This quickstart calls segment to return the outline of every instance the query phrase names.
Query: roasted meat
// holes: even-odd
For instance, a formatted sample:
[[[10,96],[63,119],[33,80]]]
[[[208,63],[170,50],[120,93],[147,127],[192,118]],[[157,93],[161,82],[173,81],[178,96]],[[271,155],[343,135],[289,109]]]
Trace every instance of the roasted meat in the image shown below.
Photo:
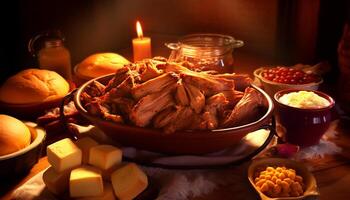
[[[140,77],[142,81],[146,81],[154,78],[162,74],[164,72],[161,70],[157,69],[156,65],[152,63],[146,63],[145,66],[144,70],[140,73]]]
[[[227,127],[240,125],[254,121],[258,116],[259,118],[260,109],[258,108],[264,107],[265,104],[263,96],[256,90],[253,88],[249,87],[245,89],[245,91],[244,95],[242,98],[236,105],[230,114],[223,121],[221,125],[223,127]]]
[[[129,114],[129,117],[132,122],[136,125],[142,127],[144,127],[148,125],[153,117],[162,110],[174,105],[174,101],[172,96],[171,93],[175,88],[175,84],[173,84],[156,93],[149,94],[143,97],[138,101]]]
[[[99,98],[95,98],[94,100],[89,103],[86,104],[85,107],[89,113],[103,118],[109,120],[119,123],[123,123],[124,122],[123,118],[119,115],[118,114],[110,113],[111,108],[107,105],[103,103],[102,102]]]
[[[83,92],[82,92],[81,96],[81,100],[83,103],[84,104],[89,103],[94,97],[98,97],[104,95],[105,86],[99,82],[97,81],[93,81],[90,85],[89,84]]]
[[[219,122],[220,114],[218,113],[224,112],[225,108],[229,103],[229,102],[223,93],[219,93],[217,94],[212,96],[208,98],[201,118],[202,120],[199,124],[199,129],[215,129],[219,127]]]
[[[133,97],[138,100],[139,99],[149,94],[158,92],[171,85],[173,85],[178,81],[179,77],[174,73],[169,72],[171,73],[166,73],[155,78],[147,81],[132,88],[131,92]]]
[[[132,75],[128,74],[124,81],[122,81],[119,85],[114,88],[110,89],[106,94],[106,98],[107,100],[120,97],[129,96],[130,96],[131,90],[135,87],[135,83],[134,78]]]
[[[116,107],[117,112],[121,114],[125,119],[129,119],[129,113],[131,113],[134,106],[136,102],[133,99],[124,97],[117,97],[119,98],[114,98],[110,99],[109,104],[111,105],[115,105]]]
[[[181,74],[181,78],[183,79],[184,83],[187,83],[192,84],[205,93],[205,96],[211,96],[222,91],[235,89],[234,88],[234,81],[223,78],[217,77],[213,75],[206,75],[199,73],[195,74],[195,75],[192,73],[188,74],[183,74],[185,73]]]
[[[194,65],[188,62],[176,63],[168,62],[163,58],[148,59],[127,65],[117,71],[106,87],[97,82],[93,82],[82,95],[83,102],[88,112],[99,117],[115,122],[132,124],[141,127],[146,127],[148,126],[163,129],[165,133],[171,133],[178,130],[189,129],[203,129],[208,130],[224,127],[239,125],[250,122],[259,116],[259,108],[263,106],[264,102],[262,96],[254,89],[249,87],[251,80],[247,75],[233,74],[219,74],[215,71],[201,71]]]
[[[245,93],[240,91],[234,90],[227,90],[223,91],[217,94],[223,94],[229,103],[227,104],[233,107],[235,105],[240,101],[244,94]]]
[[[195,73],[194,71],[190,70],[184,66],[181,65],[177,63],[170,62],[168,63],[165,64],[167,65],[163,66],[164,71],[168,73],[171,72],[179,74],[182,73]]]
[[[175,99],[177,103],[178,104],[184,106],[186,106],[190,104],[190,101],[185,88],[183,84],[181,79],[177,82],[176,87]]]
[[[171,133],[172,133],[178,130],[188,129],[192,124],[192,117],[194,113],[194,111],[189,107],[178,107],[178,109],[175,117],[170,120],[171,122],[164,127],[164,132],[168,134]]]
[[[123,117],[117,114],[111,114],[107,112],[105,112],[103,116],[105,119],[118,123],[124,123]]]
[[[102,96],[105,89],[105,86],[99,82],[98,81],[94,81],[89,85],[87,86],[85,91],[83,92],[86,92],[89,96],[94,97]]]
[[[165,109],[155,116],[153,120],[153,126],[156,128],[162,128],[171,123],[176,117],[178,113],[178,107],[167,107],[169,108]]]
[[[127,78],[130,73],[130,68],[127,67],[129,66],[125,66],[117,70],[114,76],[109,82],[105,88],[104,93],[105,93],[114,88],[115,88]]]
[[[252,82],[252,80],[248,75],[244,74],[226,73],[224,74],[216,74],[215,76],[219,78],[223,78],[231,80],[233,80],[235,84],[235,90],[244,91]]]
[[[190,84],[185,84],[184,87],[186,91],[189,101],[190,106],[195,112],[199,114],[202,110],[205,105],[205,97],[203,93],[200,90],[194,86]]]

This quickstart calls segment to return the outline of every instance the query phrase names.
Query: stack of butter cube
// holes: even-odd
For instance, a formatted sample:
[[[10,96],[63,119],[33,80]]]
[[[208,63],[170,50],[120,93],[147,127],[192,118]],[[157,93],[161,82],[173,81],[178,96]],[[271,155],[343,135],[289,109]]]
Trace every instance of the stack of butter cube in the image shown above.
[[[91,138],[87,137],[78,140],[74,143],[71,139],[66,138],[52,144],[47,147],[47,154],[48,160],[51,165],[43,174],[43,179],[49,191],[57,195],[63,195],[69,188],[69,194],[71,198],[83,200],[112,200],[116,199],[123,200],[129,200],[134,198],[147,188],[148,182],[147,176],[135,163],[129,163],[122,166],[122,151],[115,146],[99,144]]]

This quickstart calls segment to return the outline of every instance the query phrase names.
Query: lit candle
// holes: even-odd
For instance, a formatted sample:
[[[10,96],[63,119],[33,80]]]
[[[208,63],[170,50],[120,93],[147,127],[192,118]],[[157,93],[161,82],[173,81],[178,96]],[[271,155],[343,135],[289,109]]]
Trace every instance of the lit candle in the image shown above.
[[[143,37],[143,34],[141,25],[139,21],[136,22],[136,27],[138,38],[135,38],[132,40],[133,48],[134,61],[138,61],[147,58],[151,58],[151,39],[148,37]]]

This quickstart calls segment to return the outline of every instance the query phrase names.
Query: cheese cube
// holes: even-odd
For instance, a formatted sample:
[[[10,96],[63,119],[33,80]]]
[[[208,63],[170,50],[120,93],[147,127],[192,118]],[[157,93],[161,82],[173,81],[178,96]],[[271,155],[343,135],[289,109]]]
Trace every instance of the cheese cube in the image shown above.
[[[69,186],[70,194],[71,197],[84,197],[95,196],[99,196],[103,195],[103,182],[100,170],[96,168],[89,166],[82,166],[82,167],[72,170],[70,174]]]
[[[90,150],[89,164],[98,167],[103,170],[107,170],[119,165],[121,163],[122,157],[122,151],[116,147],[115,147],[111,145],[97,145],[99,146],[92,147]]]
[[[109,181],[110,183],[111,179],[111,175],[114,171],[120,167],[119,165],[117,166],[111,167],[110,169],[106,170],[101,170],[102,172],[102,177],[105,181]]]
[[[112,173],[111,178],[111,180],[115,194],[119,200],[129,200],[134,198],[139,195],[142,191],[146,189],[148,184],[148,180],[146,175],[137,165],[133,163],[129,163]]]
[[[116,199],[114,193],[113,188],[111,184],[107,182],[102,183],[104,184],[104,190],[103,195],[94,197],[86,197],[76,198],[76,200],[114,200]]]
[[[82,152],[68,137],[57,142],[52,144],[47,147],[47,153],[48,161],[57,172],[62,172],[69,169],[72,169],[80,165],[81,165],[82,159]]]
[[[59,173],[56,172],[52,166],[51,165],[43,174],[43,180],[45,184],[49,191],[57,195],[61,194],[67,190],[68,188],[70,172],[69,170]]]
[[[87,164],[89,160],[89,153],[91,148],[98,145],[98,143],[94,140],[89,137],[86,137],[79,139],[74,143],[80,148],[82,152],[82,162],[83,164]]]

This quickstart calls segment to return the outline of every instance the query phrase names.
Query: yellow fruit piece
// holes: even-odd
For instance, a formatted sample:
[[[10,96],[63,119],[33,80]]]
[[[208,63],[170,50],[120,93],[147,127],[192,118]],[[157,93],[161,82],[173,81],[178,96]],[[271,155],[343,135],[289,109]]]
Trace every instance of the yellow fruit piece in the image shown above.
[[[276,171],[280,173],[284,170],[280,167],[277,167],[276,170]]]
[[[261,192],[267,192],[269,189],[269,187],[267,183],[264,183],[261,187]]]
[[[271,182],[272,180],[275,184],[278,179],[276,176],[275,176],[274,175],[271,179]]]
[[[289,178],[284,178],[286,179],[282,180],[286,182],[290,185],[294,182]]]
[[[260,187],[267,181],[264,179],[260,179],[255,185],[259,187]]]
[[[282,173],[281,172],[278,176],[279,179],[283,180],[283,179],[287,177]]]
[[[266,170],[268,172],[274,172],[276,170],[272,167],[267,167]]]

